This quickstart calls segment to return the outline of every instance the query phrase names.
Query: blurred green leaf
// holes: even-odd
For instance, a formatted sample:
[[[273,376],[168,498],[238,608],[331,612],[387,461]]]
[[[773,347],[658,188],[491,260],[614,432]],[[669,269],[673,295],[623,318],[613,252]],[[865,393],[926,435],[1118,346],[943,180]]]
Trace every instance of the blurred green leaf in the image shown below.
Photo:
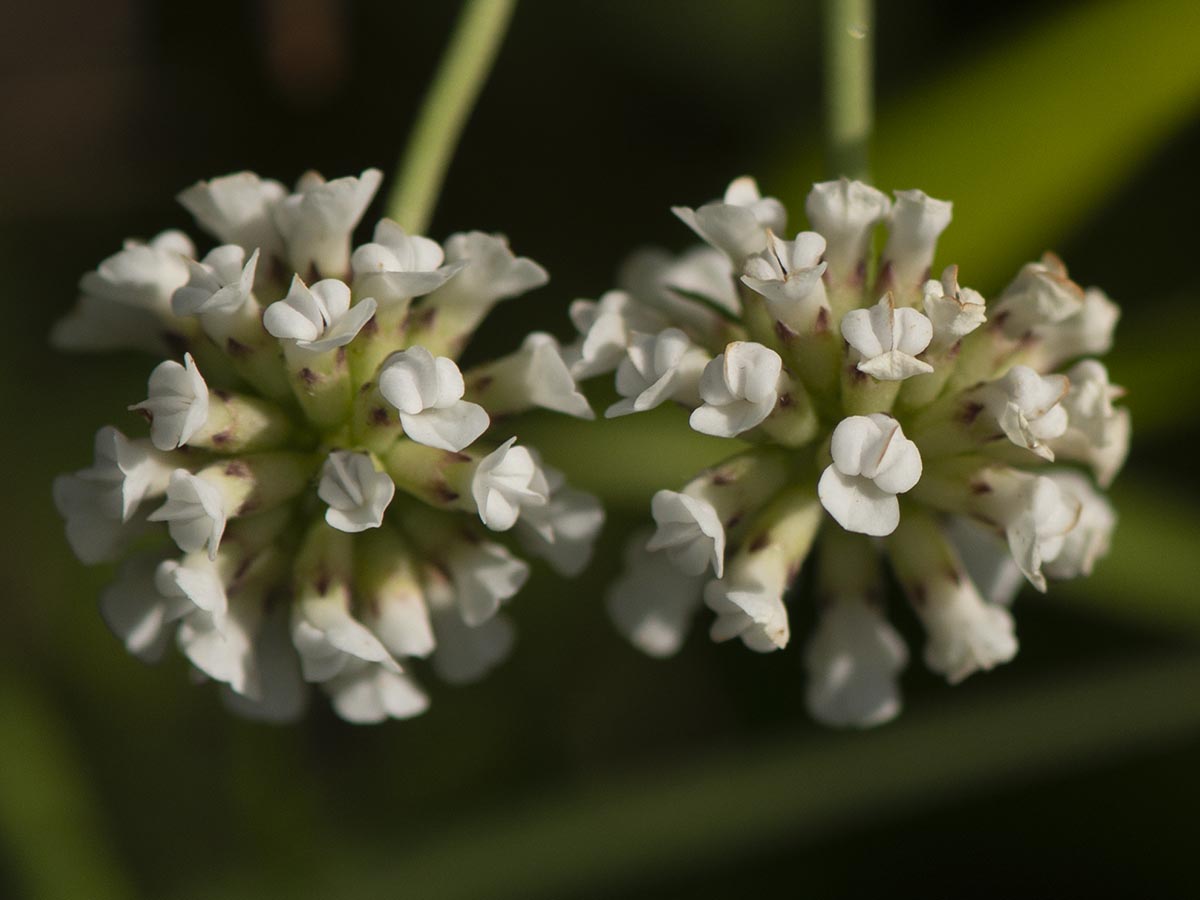
[[[882,104],[873,148],[875,181],[886,188],[917,187],[955,202],[955,221],[940,243],[939,259],[959,263],[965,283],[988,291],[1005,282],[1020,263],[1051,246],[1129,176],[1141,162],[1195,113],[1200,100],[1200,55],[1195,48],[1200,29],[1200,5],[1190,0],[1121,0],[1117,2],[1072,4],[1065,12],[1030,22],[1017,36],[946,66],[942,76],[899,102]],[[810,152],[812,133],[805,133],[777,170],[791,174],[782,196],[798,209],[818,166]],[[913,53],[943,53],[950,58],[965,48],[913,47]]]
[[[49,703],[30,685],[6,671],[0,681],[0,720],[4,725],[4,740],[0,744],[0,832],[8,861],[24,889],[22,895],[41,900],[84,898],[91,900],[119,900],[135,894],[113,858],[91,788],[84,779],[85,767],[73,751],[69,729],[57,719]]]
[[[900,721],[873,732],[819,735],[714,755],[539,798],[524,796],[401,850],[393,845],[334,849],[312,882],[309,896],[370,898],[406,895],[427,898],[559,897],[582,891],[598,896],[649,874],[665,879],[704,860],[732,860],[768,845],[822,837],[977,793],[1107,760],[1195,732],[1200,726],[1200,708],[1191,697],[1200,686],[1200,660],[1194,656],[1161,657],[1118,663],[983,698],[966,687],[931,710],[908,712]],[[235,875],[195,896],[226,900],[254,896]]]

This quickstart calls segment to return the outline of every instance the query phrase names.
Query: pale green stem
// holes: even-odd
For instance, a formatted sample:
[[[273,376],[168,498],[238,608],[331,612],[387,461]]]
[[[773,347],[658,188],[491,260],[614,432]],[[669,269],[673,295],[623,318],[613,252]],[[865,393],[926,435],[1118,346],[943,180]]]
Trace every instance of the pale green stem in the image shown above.
[[[824,38],[824,66],[826,166],[831,177],[844,177],[869,181],[869,146],[873,121],[873,37],[874,21],[872,0],[823,0]]]
[[[409,232],[422,233],[427,228],[448,167],[462,130],[491,68],[515,6],[516,0],[467,0],[410,136],[398,177],[394,180],[387,204],[387,214]]]

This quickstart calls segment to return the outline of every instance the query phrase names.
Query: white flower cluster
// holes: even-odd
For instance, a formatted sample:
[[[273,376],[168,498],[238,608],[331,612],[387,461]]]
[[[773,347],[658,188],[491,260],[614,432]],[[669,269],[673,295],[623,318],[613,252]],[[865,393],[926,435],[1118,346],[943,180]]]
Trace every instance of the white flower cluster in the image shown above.
[[[81,279],[79,304],[53,329],[54,344],[75,351],[134,349],[169,357],[152,369],[146,399],[129,407],[149,421],[149,437],[129,437],[111,426],[99,431],[91,467],[57,478],[53,494],[75,553],[87,564],[113,561],[133,549],[100,602],[104,617],[132,654],[156,660],[172,637],[199,675],[220,682],[233,710],[267,720],[289,720],[303,712],[310,682],[322,686],[340,717],[358,723],[410,717],[426,709],[428,698],[413,676],[414,660],[429,658],[436,673],[452,683],[476,680],[507,656],[513,629],[499,609],[522,587],[531,568],[512,551],[515,544],[565,575],[578,574],[587,564],[604,515],[597,498],[567,486],[562,475],[512,436],[510,416],[540,407],[592,418],[556,340],[532,334],[517,352],[462,372],[455,359],[494,304],[545,284],[546,272],[530,259],[515,257],[503,237],[477,232],[454,234],[444,244],[410,234],[385,218],[371,241],[352,250],[352,235],[380,184],[378,170],[328,181],[311,172],[292,190],[248,172],[197,183],[178,199],[221,244],[200,258],[188,237],[169,231],[147,243],[131,242]]]
[[[635,255],[620,275],[620,288],[569,309],[580,338],[565,350],[576,377],[614,372],[619,401],[606,410],[609,417],[641,412],[671,401],[688,409],[693,431],[740,441],[728,459],[674,490],[658,491],[651,507],[657,530],[634,537],[626,554],[626,570],[609,591],[609,608],[619,628],[643,651],[661,657],[676,652],[702,603],[716,614],[710,633],[717,642],[737,637],[757,652],[783,648],[790,639],[787,596],[811,550],[816,558],[812,593],[820,616],[807,645],[808,703],[813,716],[829,724],[866,726],[889,720],[901,707],[897,679],[907,660],[906,646],[885,616],[882,559],[887,559],[926,631],[925,663],[952,682],[1011,659],[1018,648],[1008,604],[1022,578],[1044,592],[1047,579],[1083,576],[1106,551],[1116,516],[1102,493],[1128,453],[1130,421],[1103,364],[1091,357],[1108,352],[1119,309],[1099,291],[1080,289],[1053,255],[1027,265],[993,302],[959,285],[956,267],[930,278],[937,240],[951,219],[951,205],[916,191],[899,191],[893,200],[866,184],[844,180],[815,184],[805,204],[812,231],[788,232],[783,204],[761,196],[753,179],[739,178],[718,201],[674,212],[706,243],[676,258],[654,250]],[[880,258],[870,257],[871,240],[878,225],[888,232]]]

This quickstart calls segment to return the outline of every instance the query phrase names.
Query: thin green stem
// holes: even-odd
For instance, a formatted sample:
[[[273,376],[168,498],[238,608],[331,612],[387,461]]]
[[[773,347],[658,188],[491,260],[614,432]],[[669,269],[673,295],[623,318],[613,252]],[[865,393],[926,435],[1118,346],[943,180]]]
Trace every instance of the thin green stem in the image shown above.
[[[491,69],[514,9],[516,0],[466,0],[453,35],[444,53],[434,80],[424,101],[403,156],[399,174],[394,180],[387,204],[387,214],[409,232],[421,233],[427,228],[451,159],[463,128]]]
[[[869,180],[869,146],[873,123],[873,51],[874,17],[872,0],[823,0],[824,38],[824,67],[826,166],[831,177],[844,176],[860,180]]]

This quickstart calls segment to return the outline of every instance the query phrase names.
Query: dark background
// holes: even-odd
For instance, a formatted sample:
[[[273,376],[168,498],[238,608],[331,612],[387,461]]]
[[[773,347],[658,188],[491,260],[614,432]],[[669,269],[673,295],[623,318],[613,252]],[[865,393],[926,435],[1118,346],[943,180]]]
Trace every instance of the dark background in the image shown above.
[[[86,570],[70,556],[48,494],[53,474],[86,464],[92,433],[143,394],[149,359],[62,356],[47,347],[49,325],[73,303],[76,279],[131,236],[194,226],[172,197],[195,179],[247,168],[289,182],[310,167],[335,177],[375,165],[391,171],[457,11],[457,3],[363,2],[157,3],[8,0],[0,37],[0,283],[5,484],[0,544],[0,897],[730,897],[767,887],[809,896],[1197,896],[1194,856],[1200,741],[1200,521],[1196,518],[1200,304],[1196,211],[1200,195],[1200,14],[1190,0],[979,4],[926,0],[879,4],[876,166],[880,188],[920,187],[957,205],[938,261],[959,263],[962,281],[992,295],[1027,258],[1053,246],[1081,283],[1102,285],[1125,309],[1109,370],[1130,389],[1136,450],[1113,495],[1122,519],[1112,556],[1089,581],[1022,596],[1015,607],[1022,650],[1013,664],[950,689],[913,662],[904,678],[908,709],[897,723],[864,735],[825,732],[803,713],[803,607],[794,612],[795,646],[768,658],[707,642],[699,627],[678,659],[654,663],[626,646],[607,623],[600,597],[626,531],[687,450],[602,426],[545,455],[611,502],[611,522],[593,568],[571,585],[540,569],[511,607],[521,633],[514,657],[479,686],[433,689],[433,708],[417,720],[362,729],[339,722],[321,702],[300,725],[272,729],[228,717],[212,689],[192,687],[179,659],[149,670],[125,654],[94,611],[107,571]],[[429,234],[498,229],[551,272],[551,285],[496,312],[471,353],[505,351],[533,326],[567,336],[566,303],[609,288],[618,261],[636,245],[689,243],[669,206],[701,204],[746,171],[799,215],[807,185],[821,175],[817,6],[788,0],[572,3],[525,0],[456,157]],[[646,457],[631,470],[614,466],[620,453]]]

